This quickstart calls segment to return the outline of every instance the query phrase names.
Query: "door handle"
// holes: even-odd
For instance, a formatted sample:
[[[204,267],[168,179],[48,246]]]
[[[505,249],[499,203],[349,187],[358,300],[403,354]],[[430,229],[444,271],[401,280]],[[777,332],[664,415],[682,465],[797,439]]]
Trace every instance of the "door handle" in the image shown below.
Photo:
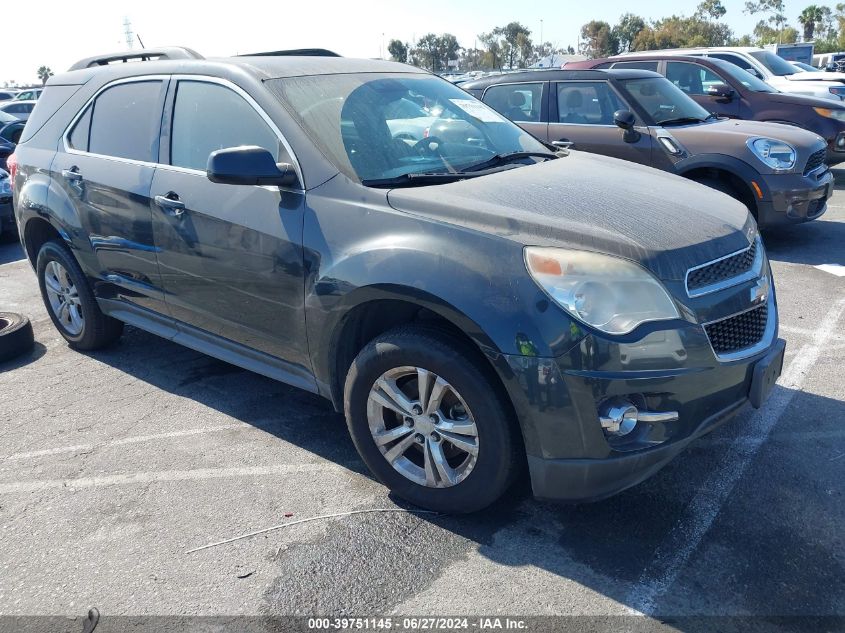
[[[558,147],[562,149],[570,149],[574,144],[573,142],[567,139],[563,139],[551,142],[553,146]]]
[[[158,195],[154,198],[156,204],[168,214],[172,216],[179,217],[184,213],[185,208],[185,204],[179,200],[178,195],[174,192],[170,192],[164,196]]]
[[[82,182],[83,178],[82,174],[79,172],[78,168],[74,166],[69,169],[65,169],[61,172],[63,177],[68,181],[75,183]]]

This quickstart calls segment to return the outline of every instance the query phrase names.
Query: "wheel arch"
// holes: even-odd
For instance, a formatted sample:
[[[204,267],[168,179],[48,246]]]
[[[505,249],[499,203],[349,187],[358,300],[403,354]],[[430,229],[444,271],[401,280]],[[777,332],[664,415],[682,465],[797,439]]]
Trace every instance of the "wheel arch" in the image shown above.
[[[738,195],[741,202],[743,202],[756,217],[758,206],[758,200],[763,199],[768,195],[768,188],[763,177],[749,165],[737,159],[723,157],[719,159],[708,159],[685,162],[678,170],[679,175],[694,181],[711,178],[726,182]],[[756,183],[760,190],[762,197],[753,188],[752,182]]]

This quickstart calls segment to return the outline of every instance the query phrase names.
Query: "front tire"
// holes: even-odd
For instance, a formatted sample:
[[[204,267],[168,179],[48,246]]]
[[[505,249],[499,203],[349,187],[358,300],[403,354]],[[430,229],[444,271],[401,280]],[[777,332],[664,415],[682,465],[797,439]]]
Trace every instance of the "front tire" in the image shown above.
[[[49,241],[42,246],[37,258],[36,270],[42,296],[49,315],[55,326],[71,347],[80,350],[94,350],[110,345],[122,335],[123,323],[102,313],[85,276],[78,263],[66,246],[58,241]]]
[[[518,468],[518,436],[497,390],[476,361],[477,354],[461,341],[435,331],[406,326],[384,334],[367,345],[358,355],[348,373],[344,393],[344,405],[348,427],[357,450],[374,475],[400,497],[420,507],[447,513],[470,513],[486,507],[502,496],[513,480]]]

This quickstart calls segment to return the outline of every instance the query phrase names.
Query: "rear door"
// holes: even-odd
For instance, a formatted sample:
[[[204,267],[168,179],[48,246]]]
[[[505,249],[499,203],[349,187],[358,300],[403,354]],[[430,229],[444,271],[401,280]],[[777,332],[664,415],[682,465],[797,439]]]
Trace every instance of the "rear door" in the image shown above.
[[[490,86],[485,90],[482,99],[487,104],[534,136],[545,142],[547,135],[547,92],[548,82],[538,81],[534,82],[525,82],[501,84]]]
[[[157,158],[162,108],[167,86],[166,78],[156,77],[117,82],[106,87],[75,118],[61,142],[62,146],[52,164],[53,180],[61,188],[65,201],[75,207],[81,222],[81,231],[90,241],[101,278],[108,282],[97,287],[98,296],[119,299],[161,312],[166,312],[153,239],[150,191]]]
[[[730,81],[715,71],[700,64],[689,62],[667,61],[665,74],[668,79],[684,92],[708,111],[723,116],[737,119],[740,115],[741,97],[735,90],[733,98],[722,98],[710,96],[706,92],[708,87],[717,84],[724,84],[732,87]]]
[[[548,128],[548,142],[571,142],[574,149],[610,156],[650,165],[652,141],[647,127],[639,123],[636,127],[640,137],[634,142],[626,142],[623,137],[625,132],[614,124],[614,113],[619,110],[633,110],[628,105],[606,80],[573,80],[552,82],[550,101],[550,122]]]
[[[278,187],[248,186],[211,183],[205,171],[209,155],[215,150],[246,145],[260,146],[271,152],[279,162],[295,162],[278,128],[247,93],[230,83],[209,78],[180,77],[173,80],[166,108],[167,113],[159,166],[153,184],[155,238],[169,308],[173,317],[198,329],[266,353],[293,364],[287,371],[303,377],[310,373],[304,326],[304,281],[302,240],[305,194],[301,189],[282,190]]]

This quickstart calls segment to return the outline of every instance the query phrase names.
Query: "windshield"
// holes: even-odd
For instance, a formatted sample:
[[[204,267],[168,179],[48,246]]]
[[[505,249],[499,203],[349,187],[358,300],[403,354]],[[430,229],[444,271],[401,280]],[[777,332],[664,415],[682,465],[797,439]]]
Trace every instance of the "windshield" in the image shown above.
[[[801,72],[784,59],[768,51],[753,51],[749,53],[752,56],[775,75],[782,76],[796,74]]]
[[[622,84],[634,100],[648,113],[656,124],[660,125],[670,123],[682,123],[706,120],[710,116],[708,112],[672,83],[663,77],[621,80]]]
[[[798,62],[792,62],[792,65],[801,70],[808,72],[817,72],[820,70],[808,64]]]
[[[397,178],[412,174],[458,172],[500,155],[518,152],[549,152],[545,146],[494,110],[445,80],[426,75],[368,73],[307,76],[271,80],[266,83],[283,101],[314,142],[342,173],[358,181],[367,181]]]
[[[754,92],[771,93],[778,91],[762,80],[736,65],[732,63],[709,57],[709,61],[718,67],[721,73],[728,75],[732,78],[741,83],[748,89]]]

